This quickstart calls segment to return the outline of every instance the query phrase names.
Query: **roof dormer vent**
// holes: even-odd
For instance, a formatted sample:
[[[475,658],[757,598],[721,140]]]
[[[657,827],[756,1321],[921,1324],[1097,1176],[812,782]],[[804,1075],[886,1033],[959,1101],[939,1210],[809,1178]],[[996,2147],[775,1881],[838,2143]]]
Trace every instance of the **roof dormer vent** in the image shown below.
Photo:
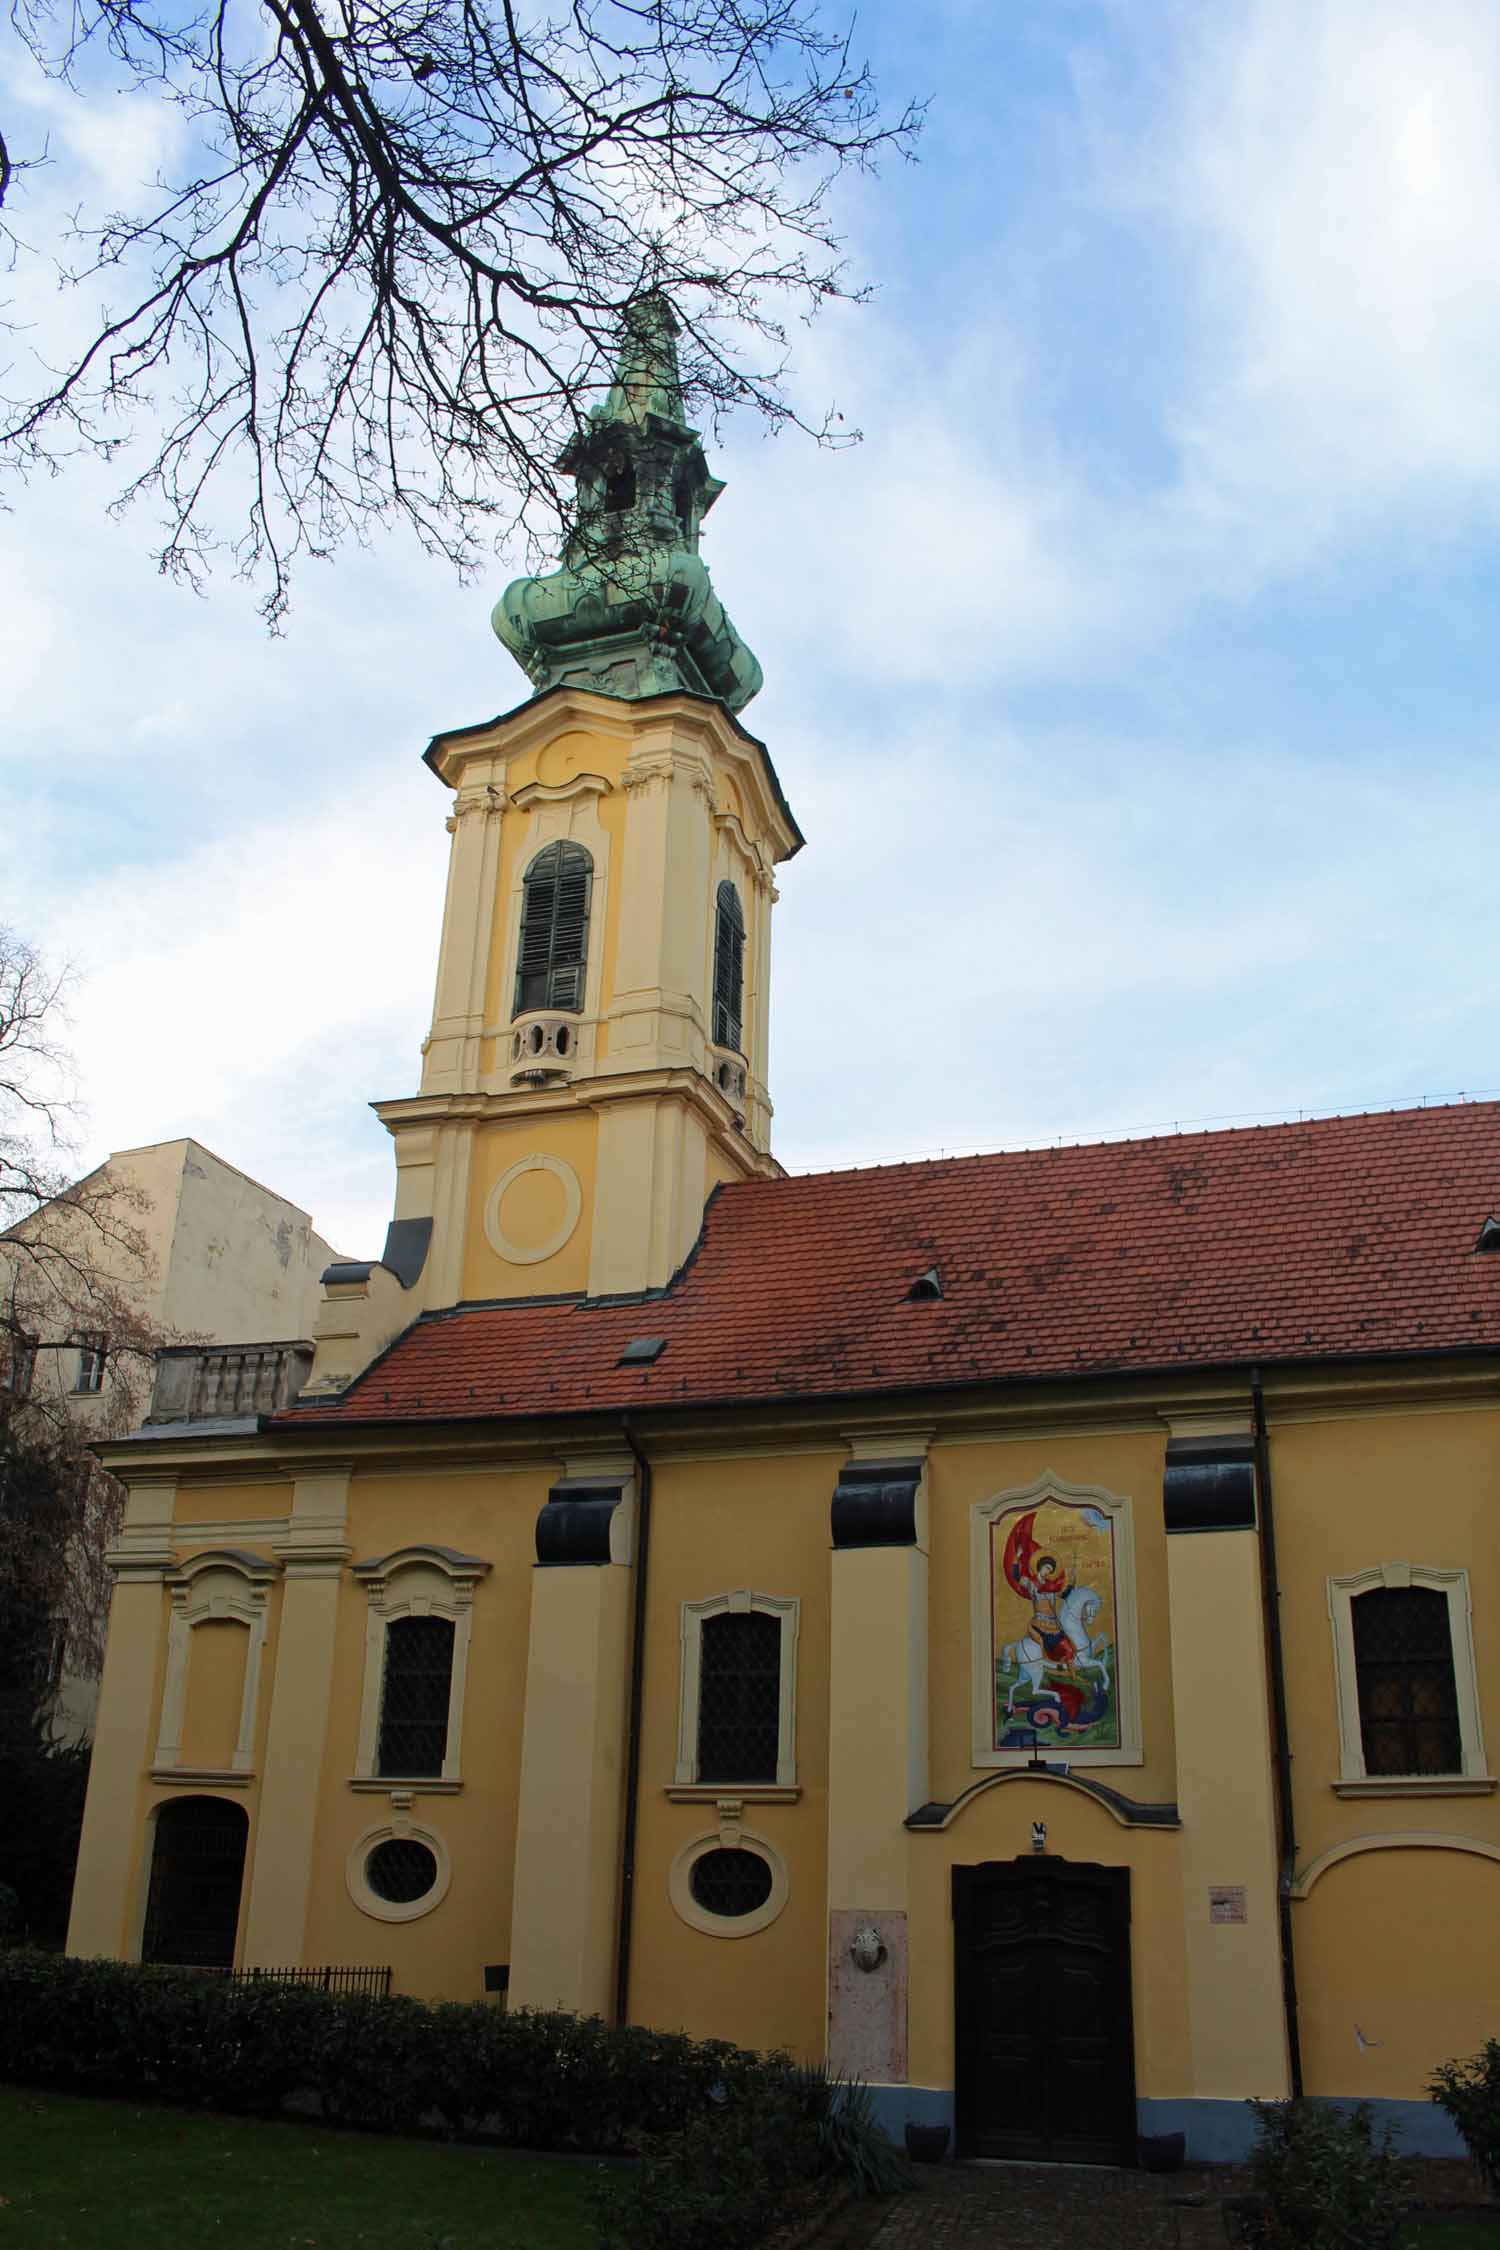
[[[654,1363],[664,1351],[667,1339],[660,1337],[642,1337],[633,1339],[626,1344],[617,1361],[618,1366],[645,1366]]]
[[[1483,1223],[1474,1247],[1476,1253],[1500,1252],[1500,1218],[1491,1213]]]
[[[906,1293],[907,1301],[922,1302],[941,1300],[945,1293],[938,1268],[934,1265],[928,1269],[913,1282]]]

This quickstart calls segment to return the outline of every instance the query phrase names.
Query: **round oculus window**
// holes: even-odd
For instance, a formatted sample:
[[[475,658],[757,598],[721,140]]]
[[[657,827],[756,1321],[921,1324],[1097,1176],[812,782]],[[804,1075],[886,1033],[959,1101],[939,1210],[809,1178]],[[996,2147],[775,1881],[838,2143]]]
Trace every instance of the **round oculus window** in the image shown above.
[[[364,1867],[364,1877],[370,1891],[378,1898],[394,1905],[411,1904],[425,1897],[436,1885],[439,1872],[437,1857],[428,1846],[413,1839],[397,1837],[379,1842],[368,1854]]]
[[[733,1920],[757,1912],[769,1900],[773,1885],[773,1871],[768,1862],[753,1850],[718,1848],[704,1853],[693,1862],[689,1882],[692,1898],[703,1912]]]

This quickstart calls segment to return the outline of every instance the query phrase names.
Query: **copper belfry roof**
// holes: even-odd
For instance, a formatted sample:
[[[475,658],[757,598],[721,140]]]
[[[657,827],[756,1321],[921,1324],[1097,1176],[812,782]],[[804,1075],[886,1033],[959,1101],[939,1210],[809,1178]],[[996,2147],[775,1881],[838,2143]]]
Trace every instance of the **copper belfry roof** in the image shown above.
[[[1474,1252],[1482,1221],[1500,1201],[1500,1103],[1484,1102],[751,1181],[721,1188],[711,1200],[696,1251],[664,1291],[627,1301],[569,1299],[462,1306],[422,1317],[335,1401],[279,1415],[278,1427],[526,1416],[907,1391],[1160,1369],[1495,1349],[1500,1342],[1500,1257]],[[647,1366],[617,1366],[626,1344],[647,1335],[666,1341]],[[935,1266],[942,1297],[910,1302],[910,1286]]]

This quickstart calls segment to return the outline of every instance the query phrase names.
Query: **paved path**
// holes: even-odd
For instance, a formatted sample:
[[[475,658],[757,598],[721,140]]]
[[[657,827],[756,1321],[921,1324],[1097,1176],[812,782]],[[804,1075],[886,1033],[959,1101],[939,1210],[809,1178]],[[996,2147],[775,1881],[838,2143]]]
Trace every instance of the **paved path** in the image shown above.
[[[950,2164],[917,2173],[922,2186],[890,2207],[868,2250],[1064,2250],[1224,2250],[1226,2235],[1220,2211],[1220,2196],[1232,2191],[1224,2173],[1189,2170],[1164,2179],[1136,2171],[1041,2166]]]
[[[1241,2167],[1189,2167],[1169,2177],[1105,2168],[953,2163],[913,2167],[918,2190],[895,2199],[879,2216],[865,2205],[862,2224],[854,2213],[847,2250],[1225,2250],[1232,2237],[1223,2213],[1223,2201],[1247,2193],[1248,2177]],[[1476,2170],[1463,2161],[1409,2160],[1403,2186],[1413,2203],[1431,2208],[1484,2204],[1488,2193]]]

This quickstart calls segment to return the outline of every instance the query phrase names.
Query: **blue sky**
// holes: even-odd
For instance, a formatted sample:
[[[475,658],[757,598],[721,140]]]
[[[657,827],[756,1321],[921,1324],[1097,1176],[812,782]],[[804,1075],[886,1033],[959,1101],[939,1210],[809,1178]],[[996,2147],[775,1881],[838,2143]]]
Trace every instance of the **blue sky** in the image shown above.
[[[1490,835],[1500,683],[1500,17],[1487,0],[1221,0],[878,2],[859,28],[888,92],[933,97],[920,160],[843,193],[850,261],[878,295],[797,335],[797,395],[812,413],[834,398],[866,442],[836,455],[736,426],[712,450],[730,485],[704,544],[718,587],[768,675],[746,719],[767,741],[809,841],[780,886],[773,1009],[778,1152],[794,1168],[1218,1118],[1370,1105],[1500,1086],[1494,993],[1500,886]],[[247,591],[226,574],[201,600],[154,575],[150,514],[107,517],[108,474],[86,467],[21,494],[0,539],[0,914],[78,966],[72,1037],[88,1106],[87,1152],[189,1132],[303,1205],[346,1251],[376,1248],[391,1199],[388,1141],[364,1103],[413,1089],[428,1014],[445,862],[444,795],[418,761],[430,733],[511,706],[525,684],[486,626],[508,560],[467,589],[396,537],[301,574],[287,636],[269,642]],[[36,239],[81,190],[127,189],[169,129],[150,104],[42,98],[9,50],[3,66],[57,158],[27,222]]]

